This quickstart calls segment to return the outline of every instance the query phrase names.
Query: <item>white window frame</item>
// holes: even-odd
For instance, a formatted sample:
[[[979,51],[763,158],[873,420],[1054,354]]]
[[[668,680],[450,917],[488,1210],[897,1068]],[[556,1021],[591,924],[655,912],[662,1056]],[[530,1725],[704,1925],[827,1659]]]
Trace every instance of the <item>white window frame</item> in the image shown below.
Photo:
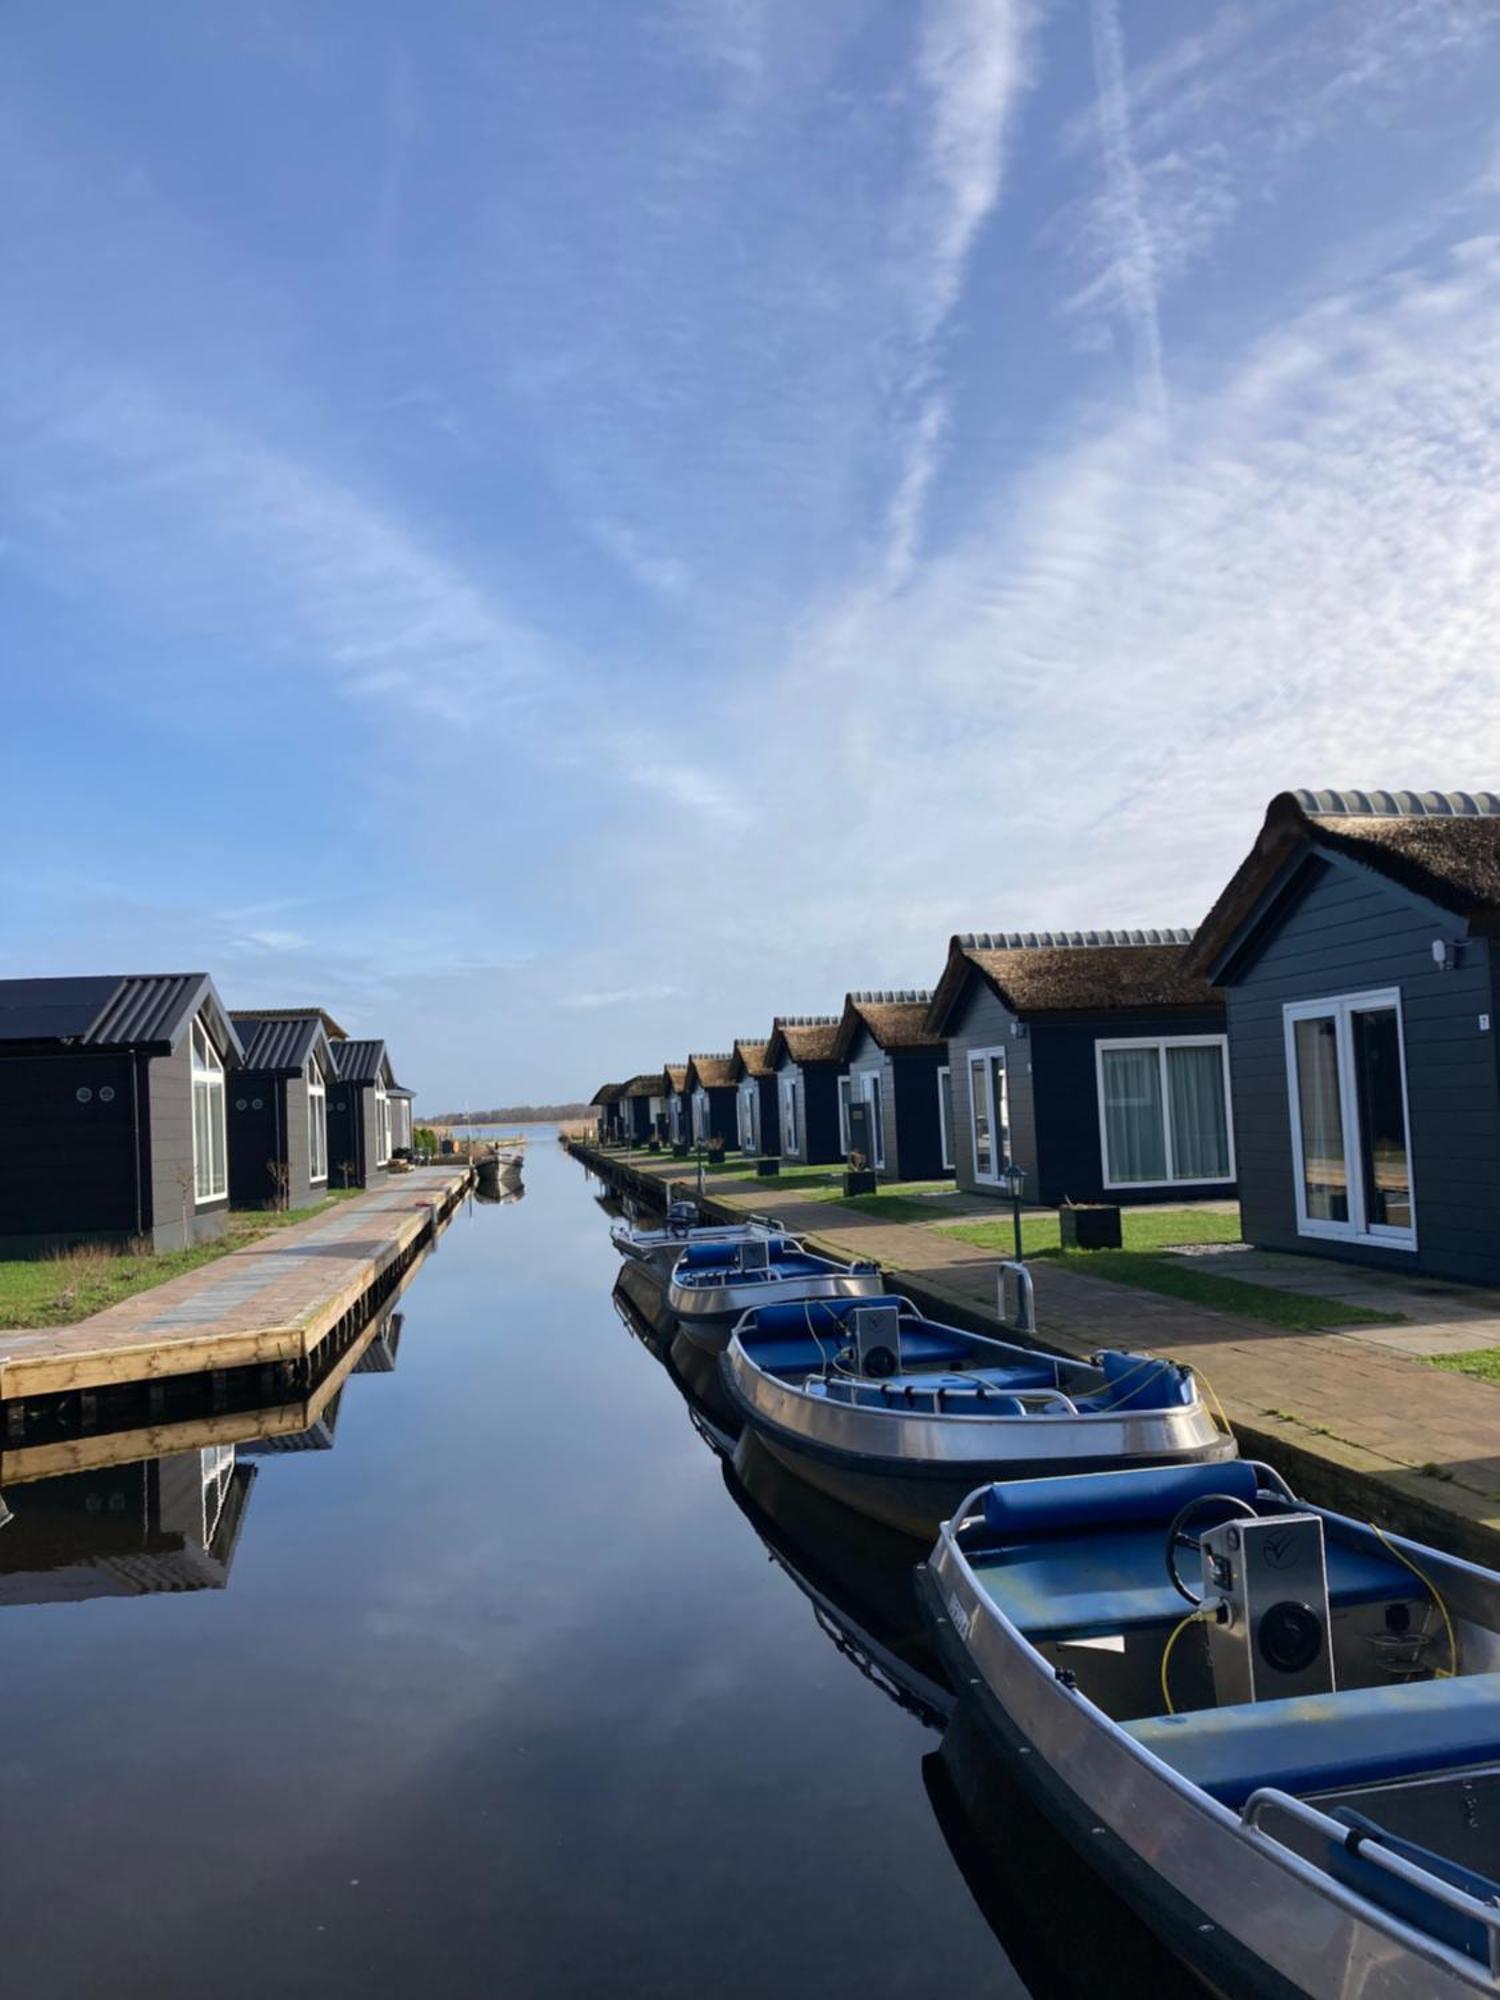
[[[1298,1235],[1414,1252],[1418,1248],[1417,1207],[1401,989],[1388,988],[1286,1003],[1283,1007],[1284,1041]],[[1410,1228],[1368,1223],[1366,1215],[1362,1132],[1350,1017],[1356,1013],[1387,1010],[1395,1011],[1400,1062],[1411,1224]],[[1341,1222],[1309,1217],[1306,1210],[1305,1170],[1296,1060],[1295,1025],[1299,1020],[1331,1018],[1336,1022],[1336,1049],[1350,1221]]]
[[[941,1065],[936,1073],[940,1135],[941,1163],[945,1170],[954,1170],[956,1166],[950,1117],[951,1087],[951,1065]],[[945,1081],[948,1087],[945,1095]]]
[[[747,1153],[758,1151],[756,1123],[758,1085],[752,1080],[746,1080],[741,1083],[737,1095],[737,1128],[741,1151]]]
[[[711,1131],[710,1106],[707,1092],[700,1086],[692,1095],[692,1120],[693,1138],[695,1145],[707,1146]]]
[[[967,1049],[963,1058],[970,1115],[971,1165],[975,1183],[999,1187],[1009,1160],[1010,1136],[1009,1089],[1009,1050],[1004,1044]],[[984,1062],[986,1082],[990,1090],[990,1133],[991,1171],[982,1174],[978,1167],[977,1119],[973,1087],[973,1066]],[[998,1093],[993,1087],[994,1081],[999,1083]],[[1003,1129],[1004,1147],[1000,1144]]]
[[[783,1153],[796,1157],[801,1157],[798,1145],[797,1082],[796,1077],[788,1077],[780,1083],[781,1103],[781,1148]]]
[[[870,1110],[870,1123],[873,1139],[878,1141],[871,1163],[878,1171],[886,1167],[885,1138],[885,1104],[882,1086],[883,1069],[877,1065],[849,1071],[847,1079],[840,1079],[841,1084],[847,1081],[850,1086],[850,1098],[856,1095]],[[841,1092],[840,1105],[841,1120],[847,1120],[846,1100]],[[848,1127],[844,1123],[844,1153],[848,1152]],[[879,1094],[878,1106],[874,1100]]]
[[[195,1207],[227,1198],[228,1179],[226,1091],[223,1061],[200,1016],[193,1020],[190,1037],[191,1111]],[[207,1174],[200,1156],[197,1109],[200,1092],[208,1100],[208,1114],[218,1133],[218,1179],[215,1185],[213,1134],[210,1130]]]
[[[309,1130],[309,1179],[312,1184],[326,1184],[328,1175],[327,1083],[314,1056],[309,1061],[307,1077]],[[317,1168],[321,1150],[321,1172]]]
[[[385,1084],[382,1078],[377,1077],[374,1087],[374,1096],[376,1127],[376,1165],[381,1166],[388,1164],[391,1154],[389,1103]]]
[[[847,1072],[836,1078],[840,1149],[841,1156],[847,1158],[851,1143],[849,1108],[853,1093],[853,1077]]]
[[[1126,1037],[1100,1040],[1095,1042],[1097,1111],[1099,1125],[1102,1186],[1114,1190],[1192,1186],[1229,1187],[1237,1178],[1227,1034]],[[1111,1051],[1137,1051],[1149,1048],[1157,1049],[1167,1177],[1163,1179],[1131,1180],[1113,1178],[1110,1172],[1104,1086],[1104,1056]],[[1228,1172],[1209,1180],[1181,1178],[1174,1171],[1167,1060],[1167,1050],[1182,1047],[1217,1047],[1220,1052],[1226,1128]]]

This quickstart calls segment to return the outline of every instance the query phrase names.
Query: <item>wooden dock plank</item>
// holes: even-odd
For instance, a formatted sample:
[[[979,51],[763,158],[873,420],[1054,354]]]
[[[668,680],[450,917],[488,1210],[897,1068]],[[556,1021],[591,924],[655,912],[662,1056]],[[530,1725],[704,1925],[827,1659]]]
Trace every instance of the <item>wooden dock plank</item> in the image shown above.
[[[355,1309],[384,1274],[431,1226],[434,1216],[468,1184],[466,1168],[417,1169],[304,1223],[297,1224],[70,1326],[0,1333],[0,1402],[263,1364],[308,1363],[346,1314]]]

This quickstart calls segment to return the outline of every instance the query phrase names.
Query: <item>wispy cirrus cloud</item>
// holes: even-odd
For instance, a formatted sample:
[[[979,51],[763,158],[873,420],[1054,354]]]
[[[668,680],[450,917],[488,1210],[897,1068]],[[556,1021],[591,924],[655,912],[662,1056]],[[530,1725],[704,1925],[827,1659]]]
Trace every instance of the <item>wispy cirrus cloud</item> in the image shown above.
[[[1098,90],[1098,129],[1116,252],[1109,276],[1132,332],[1137,390],[1143,409],[1158,419],[1166,414],[1166,392],[1157,292],[1155,245],[1144,202],[1131,132],[1119,0],[1091,0],[1091,24],[1095,72]]]
[[[680,989],[668,983],[574,992],[562,996],[559,1004],[570,1009],[580,1011],[594,1011],[637,1003],[664,1000],[673,997]]]

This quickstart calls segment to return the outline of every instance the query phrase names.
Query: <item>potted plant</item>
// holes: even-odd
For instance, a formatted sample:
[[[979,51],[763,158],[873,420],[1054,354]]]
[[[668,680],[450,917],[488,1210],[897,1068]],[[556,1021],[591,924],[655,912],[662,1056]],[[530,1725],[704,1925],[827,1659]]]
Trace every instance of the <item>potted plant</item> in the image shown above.
[[[707,1145],[711,1165],[722,1164],[726,1153],[726,1142],[723,1134],[715,1134],[710,1136]]]
[[[1122,1247],[1121,1209],[1118,1204],[1094,1203],[1075,1203],[1067,1200],[1058,1210],[1061,1246],[1063,1250],[1092,1250]]]
[[[866,1155],[858,1149],[852,1149],[847,1156],[847,1164],[843,1179],[843,1189],[845,1197],[875,1193],[878,1185],[876,1171],[868,1165]]]
[[[778,1177],[780,1170],[780,1157],[776,1155],[760,1155],[756,1161],[756,1171],[757,1177],[763,1178]]]

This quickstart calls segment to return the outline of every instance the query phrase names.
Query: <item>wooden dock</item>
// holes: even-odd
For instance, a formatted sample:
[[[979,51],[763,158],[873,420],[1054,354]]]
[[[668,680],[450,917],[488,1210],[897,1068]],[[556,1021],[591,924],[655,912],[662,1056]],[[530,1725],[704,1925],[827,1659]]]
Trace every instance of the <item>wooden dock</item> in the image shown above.
[[[472,1172],[465,1161],[394,1176],[381,1186],[70,1326],[0,1332],[0,1405],[17,1406],[36,1399],[246,1368],[280,1368],[285,1380],[304,1384],[315,1374],[321,1350],[349,1328],[352,1318],[383,1302],[437,1234],[471,1184]]]

